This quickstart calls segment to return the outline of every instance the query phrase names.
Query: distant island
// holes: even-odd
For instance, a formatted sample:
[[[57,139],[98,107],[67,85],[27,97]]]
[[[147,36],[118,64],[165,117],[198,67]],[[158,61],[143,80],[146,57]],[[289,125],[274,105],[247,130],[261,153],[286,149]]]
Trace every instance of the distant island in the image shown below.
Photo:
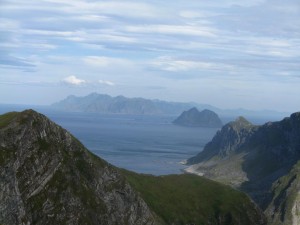
[[[160,115],[164,114],[173,115],[177,115],[183,111],[195,106],[195,103],[190,103],[170,102],[159,100],[153,100],[141,98],[129,98],[122,96],[111,97],[111,96],[104,94],[92,93],[88,95],[83,97],[79,97],[72,95],[61,101],[53,104],[50,106],[53,108],[64,111],[91,112],[105,113],[112,114],[126,114],[149,115]],[[204,108],[213,108],[212,106],[204,104],[197,104],[197,107]]]
[[[66,98],[49,106],[53,109],[61,111],[76,112],[87,112],[111,114],[120,114],[143,115],[168,115],[177,116],[181,114],[182,112],[195,107],[199,110],[207,109],[216,113],[227,122],[241,115],[251,118],[267,118],[267,120],[277,120],[288,114],[286,113],[268,110],[264,110],[256,111],[239,108],[240,109],[221,109],[212,105],[193,102],[173,102],[156,99],[148,99],[137,97],[133,98],[125,97],[121,95],[114,97],[106,94],[92,93],[86,96],[77,96],[71,95]]]
[[[196,107],[194,107],[187,111],[184,111],[178,118],[173,121],[173,124],[180,125],[180,126],[199,127],[213,128],[217,128],[222,126],[222,122],[218,115],[214,112],[210,110],[206,109],[200,112]]]

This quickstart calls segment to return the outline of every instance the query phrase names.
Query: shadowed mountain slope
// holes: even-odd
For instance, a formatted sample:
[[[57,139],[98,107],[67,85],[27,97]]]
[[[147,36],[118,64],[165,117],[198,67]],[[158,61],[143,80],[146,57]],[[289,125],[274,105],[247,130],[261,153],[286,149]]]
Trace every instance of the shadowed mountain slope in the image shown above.
[[[291,218],[291,214],[285,212],[287,206],[283,203],[289,200],[289,205],[296,204],[298,196],[296,193],[300,191],[297,175],[295,166],[300,158],[300,113],[298,112],[278,122],[270,122],[260,126],[255,126],[250,123],[241,117],[236,120],[225,125],[205,147],[203,151],[196,156],[189,159],[187,163],[192,165],[186,171],[196,173],[224,183],[229,184],[246,192],[270,215],[277,214],[276,218],[280,221],[278,224],[290,224]],[[278,211],[274,204],[283,209]],[[293,188],[293,191],[286,192],[286,190]],[[278,192],[283,193],[278,197]],[[283,215],[290,215],[285,217]]]

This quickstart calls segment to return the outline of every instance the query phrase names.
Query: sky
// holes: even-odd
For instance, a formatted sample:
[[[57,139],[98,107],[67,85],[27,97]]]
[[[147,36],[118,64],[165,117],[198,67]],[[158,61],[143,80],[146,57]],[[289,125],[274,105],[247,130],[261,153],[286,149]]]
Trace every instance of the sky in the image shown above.
[[[291,112],[300,111],[300,0],[186,0],[134,0],[128,1],[96,0],[0,0],[0,103],[11,104],[38,104],[47,105],[63,99],[69,95],[84,96],[94,92],[115,96],[140,97],[172,101],[205,103],[224,109],[243,108],[255,110],[269,109]]]

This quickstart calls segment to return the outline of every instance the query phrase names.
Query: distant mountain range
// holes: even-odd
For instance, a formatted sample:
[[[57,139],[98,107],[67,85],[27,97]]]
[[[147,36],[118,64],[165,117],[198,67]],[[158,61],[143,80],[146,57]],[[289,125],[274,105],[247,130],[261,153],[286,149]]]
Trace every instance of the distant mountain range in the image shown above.
[[[175,225],[188,224],[212,224],[227,225],[231,224],[256,225],[265,225],[265,219],[260,209],[244,194],[229,187],[207,179],[193,175],[184,174],[180,175],[156,176],[138,174],[117,168],[94,155],[66,130],[52,122],[47,117],[32,110],[27,110],[22,112],[13,112],[0,115],[0,224],[6,225],[25,224],[48,225],[79,225],[83,224],[98,225],[164,225],[171,224]]]
[[[193,106],[193,103],[184,103],[168,102],[157,100],[152,100],[141,98],[127,98],[123,96],[112,97],[108,95],[93,93],[89,95],[84,97],[70,96],[63,100],[57,103],[55,103],[51,106],[57,109],[67,111],[93,112],[105,113],[126,114],[146,114],[150,115],[161,114],[179,114],[183,111]]]
[[[51,107],[57,110],[69,111],[88,112],[106,113],[129,114],[138,114],[153,115],[164,114],[177,116],[181,114],[182,112],[194,107],[198,108],[200,110],[208,109],[217,113],[223,121],[227,121],[241,115],[251,118],[264,117],[271,120],[282,118],[288,114],[286,113],[264,110],[266,111],[254,111],[242,109],[225,110],[206,104],[202,104],[190,102],[191,103],[174,102],[170,102],[159,100],[153,100],[141,98],[129,98],[122,96],[113,97],[103,94],[92,93],[83,97],[79,97],[72,95],[63,100],[51,105]]]
[[[300,202],[300,179],[299,175],[300,169],[300,111],[278,122],[270,122],[260,126],[256,126],[252,124],[244,118],[240,117],[224,126],[205,147],[204,150],[194,157],[190,158],[187,162],[190,166],[186,171],[190,173],[195,173],[223,183],[228,184],[249,194],[255,201],[265,212],[268,218],[270,224],[278,224],[285,225],[300,224],[299,210]]]
[[[222,122],[216,113],[210,110],[206,109],[200,112],[195,106],[187,111],[185,111],[177,118],[173,121],[173,125],[174,124],[182,126],[199,127],[214,128],[218,128],[222,126]]]

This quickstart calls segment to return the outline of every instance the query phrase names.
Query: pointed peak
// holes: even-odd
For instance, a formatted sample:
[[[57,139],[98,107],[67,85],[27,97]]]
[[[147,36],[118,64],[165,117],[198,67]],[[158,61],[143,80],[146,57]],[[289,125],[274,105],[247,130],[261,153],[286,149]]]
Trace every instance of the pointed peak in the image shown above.
[[[192,108],[186,111],[193,112],[199,112],[199,110],[195,107]]]
[[[240,116],[238,117],[237,117],[235,121],[236,123],[251,124],[245,117],[241,116]]]
[[[296,113],[292,113],[290,117],[293,118],[300,118],[300,112],[294,112]]]
[[[194,115],[195,116],[201,114],[199,110],[195,107],[191,108],[190,109],[183,112],[183,114],[190,115]]]
[[[229,124],[228,125],[237,129],[241,129],[246,127],[250,127],[255,126],[245,118],[241,116],[239,116],[235,121],[229,122]]]
[[[10,112],[0,115],[0,128],[3,128],[10,125],[11,124],[24,124],[27,119],[30,118],[38,118],[42,115],[37,112],[31,109],[28,109],[21,112]]]

